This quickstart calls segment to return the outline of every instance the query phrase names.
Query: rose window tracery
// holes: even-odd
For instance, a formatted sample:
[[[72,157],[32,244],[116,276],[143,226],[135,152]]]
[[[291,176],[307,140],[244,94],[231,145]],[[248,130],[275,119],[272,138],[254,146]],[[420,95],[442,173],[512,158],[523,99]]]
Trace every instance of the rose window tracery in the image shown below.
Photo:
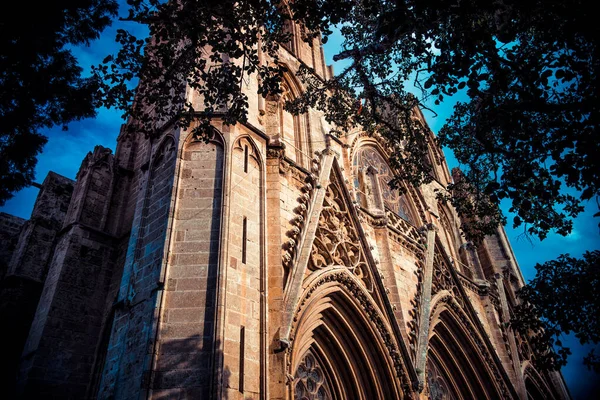
[[[297,368],[294,378],[294,400],[328,400],[332,398],[327,387],[325,376],[321,367],[311,353],[308,353]]]

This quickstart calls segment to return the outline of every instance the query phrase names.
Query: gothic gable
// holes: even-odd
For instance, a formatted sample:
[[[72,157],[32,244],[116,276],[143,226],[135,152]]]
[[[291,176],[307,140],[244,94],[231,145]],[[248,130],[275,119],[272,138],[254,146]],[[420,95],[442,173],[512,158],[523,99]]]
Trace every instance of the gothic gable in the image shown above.
[[[287,247],[289,278],[287,282],[284,306],[286,316],[283,321],[281,340],[293,348],[293,357],[300,365],[290,365],[290,373],[294,378],[298,393],[304,393],[309,385],[317,387],[304,378],[301,365],[311,353],[326,366],[332,363],[326,360],[337,350],[324,351],[319,349],[325,342],[329,343],[343,337],[356,337],[357,342],[340,345],[339,350],[366,342],[379,343],[377,349],[366,350],[357,348],[357,354],[338,365],[334,363],[323,370],[335,370],[339,372],[338,368],[358,368],[364,362],[372,366],[375,360],[368,360],[376,354],[388,363],[389,371],[393,371],[391,380],[402,379],[404,387],[410,387],[407,351],[380,275],[360,224],[356,210],[344,181],[341,169],[331,151],[326,150],[315,163],[313,181],[300,207],[302,219]],[[339,394],[369,398],[369,395],[397,395],[398,391],[390,386],[385,392],[378,392],[375,387],[362,392],[349,382],[336,384],[332,382],[329,390]],[[331,318],[339,318],[338,323],[333,324],[345,332],[331,331],[332,322],[325,322]],[[372,337],[359,340],[368,325]],[[362,320],[365,326],[361,328],[354,325]],[[349,325],[349,321],[357,322]],[[340,355],[335,357],[346,359]]]

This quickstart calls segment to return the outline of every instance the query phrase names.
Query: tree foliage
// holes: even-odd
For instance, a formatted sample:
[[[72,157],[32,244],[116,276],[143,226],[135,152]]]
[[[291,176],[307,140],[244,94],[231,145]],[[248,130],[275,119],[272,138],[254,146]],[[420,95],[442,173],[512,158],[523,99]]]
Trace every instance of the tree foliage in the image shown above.
[[[303,65],[297,74],[307,90],[285,107],[298,114],[312,107],[322,111],[339,132],[358,126],[385,139],[394,153],[391,161],[397,173],[392,185],[405,181],[418,185],[433,180],[425,159],[428,144],[428,129],[413,119],[414,108],[439,103],[460,92],[468,94],[469,102],[458,102],[450,119],[439,133],[439,143],[452,149],[463,169],[462,178],[438,195],[453,204],[463,218],[462,231],[467,239],[477,242],[507,220],[498,207],[500,201],[510,201],[514,227],[523,226],[526,233],[544,239],[550,231],[565,235],[572,231],[572,221],[583,209],[585,202],[600,195],[600,143],[597,129],[600,121],[598,26],[592,4],[581,0],[567,2],[555,0],[461,0],[383,1],[295,0],[291,3],[274,0],[223,0],[191,1],[129,0],[131,9],[127,19],[148,25],[151,37],[144,40],[121,30],[117,38],[123,48],[96,68],[96,74],[103,79],[103,105],[121,107],[131,118],[130,129],[154,136],[160,125],[171,121],[186,126],[197,118],[196,134],[201,134],[216,115],[229,124],[247,121],[248,98],[243,89],[245,79],[255,73],[259,78],[258,95],[277,95],[285,67],[280,63],[277,48],[290,39],[285,25],[291,19],[302,26],[303,41],[322,35],[324,43],[336,27],[344,39],[335,60],[346,60],[349,65],[332,78],[323,80],[310,67]],[[532,296],[531,288],[554,284],[553,276],[540,272],[539,280],[523,291],[523,298],[535,306],[536,312],[552,323],[546,330],[551,337],[552,326],[583,333],[585,326],[559,323],[549,308],[552,297],[543,302]],[[565,255],[547,266],[567,273],[578,264]],[[201,94],[202,104],[190,104],[183,95],[186,87]],[[127,83],[138,76],[141,83],[135,98]],[[409,83],[420,89],[418,97],[407,92]]]
[[[546,369],[555,369],[565,364],[570,351],[561,341],[563,332],[568,334],[572,332],[582,345],[595,344],[600,343],[600,285],[600,250],[585,253],[581,259],[563,255],[556,260],[536,265],[537,275],[529,284],[521,289],[519,295],[523,302],[515,308],[515,317],[511,323],[514,328],[526,335],[530,335],[530,342],[535,349],[536,363]],[[600,356],[592,349],[584,359],[584,364],[600,374]]]
[[[95,115],[95,95],[97,87],[93,79],[82,78],[80,67],[68,46],[86,44],[98,37],[100,33],[111,21],[117,10],[117,3],[113,0],[57,0],[33,5],[23,2],[14,2],[4,9],[0,18],[0,205],[12,197],[12,193],[32,183],[37,157],[47,140],[40,130],[57,125],[64,125],[71,121]]]

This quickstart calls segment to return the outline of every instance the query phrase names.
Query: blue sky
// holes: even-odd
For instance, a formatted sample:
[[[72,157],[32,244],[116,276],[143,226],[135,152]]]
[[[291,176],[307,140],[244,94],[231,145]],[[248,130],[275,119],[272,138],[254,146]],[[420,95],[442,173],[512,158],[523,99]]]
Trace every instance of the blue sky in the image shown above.
[[[45,131],[49,141],[39,159],[36,171],[36,180],[41,183],[50,170],[74,180],[81,162],[86,154],[98,144],[115,150],[116,140],[122,120],[119,111],[100,109],[96,118],[70,123],[68,131],[64,132],[60,127]],[[562,253],[569,253],[573,256],[579,256],[586,250],[599,249],[600,245],[597,219],[591,218],[597,208],[594,202],[590,202],[583,213],[576,219],[572,234],[566,237],[551,234],[543,241],[532,238],[531,241],[524,238],[522,229],[513,229],[509,226],[505,227],[506,231],[526,280],[533,278],[535,274],[534,265],[555,258]],[[571,393],[575,399],[588,399],[593,387],[600,394],[598,383],[599,377],[587,371],[580,361],[587,351],[579,345],[576,339],[570,337],[563,341],[572,347],[573,354],[563,372]],[[85,71],[89,73],[89,67],[100,62],[104,57],[117,49],[114,40],[116,28],[135,29],[121,21],[104,32],[101,38],[88,47],[80,47],[73,50]],[[39,189],[31,187],[19,192],[0,209],[4,212],[29,219]],[[459,97],[455,96],[438,106],[430,105],[438,115],[425,111],[425,115],[432,130],[437,133],[451,113],[453,106]],[[334,35],[324,48],[328,65],[332,63],[332,57],[340,47],[340,38]],[[450,168],[459,166],[449,150],[445,149],[445,153]],[[503,203],[504,212],[508,214],[508,207]],[[341,71],[342,66],[338,64],[334,69]],[[512,217],[508,215],[510,222]]]

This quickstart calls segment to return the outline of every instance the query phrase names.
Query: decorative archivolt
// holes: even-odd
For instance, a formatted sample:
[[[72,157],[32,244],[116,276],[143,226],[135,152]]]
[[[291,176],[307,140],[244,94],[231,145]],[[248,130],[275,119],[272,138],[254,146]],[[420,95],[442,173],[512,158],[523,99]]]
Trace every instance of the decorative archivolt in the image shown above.
[[[510,399],[514,398],[503,375],[492,353],[483,339],[482,334],[465,311],[462,304],[458,302],[456,296],[447,290],[441,290],[431,299],[430,326],[430,337],[437,336],[444,345],[454,349],[458,345],[453,342],[460,339],[459,345],[464,353],[469,355],[471,363],[475,361],[477,365],[473,366],[473,370],[477,375],[478,382],[486,388],[486,392],[496,393],[496,397]],[[430,339],[430,349],[437,344]],[[456,366],[455,371],[460,371],[460,367]],[[442,334],[436,333],[443,330]]]
[[[365,288],[361,281],[346,268],[338,266],[313,274],[305,283],[305,288],[295,316],[291,332],[291,345],[288,366],[296,394],[304,394],[306,398],[343,399],[401,398],[410,391],[409,378],[394,334],[384,315],[369,292]],[[310,369],[314,373],[309,385]],[[318,398],[319,390],[323,396]]]
[[[556,398],[546,384],[544,379],[538,372],[531,364],[530,362],[525,362],[523,366],[523,375],[527,393],[529,399],[534,400],[539,400],[546,399],[550,400]]]

